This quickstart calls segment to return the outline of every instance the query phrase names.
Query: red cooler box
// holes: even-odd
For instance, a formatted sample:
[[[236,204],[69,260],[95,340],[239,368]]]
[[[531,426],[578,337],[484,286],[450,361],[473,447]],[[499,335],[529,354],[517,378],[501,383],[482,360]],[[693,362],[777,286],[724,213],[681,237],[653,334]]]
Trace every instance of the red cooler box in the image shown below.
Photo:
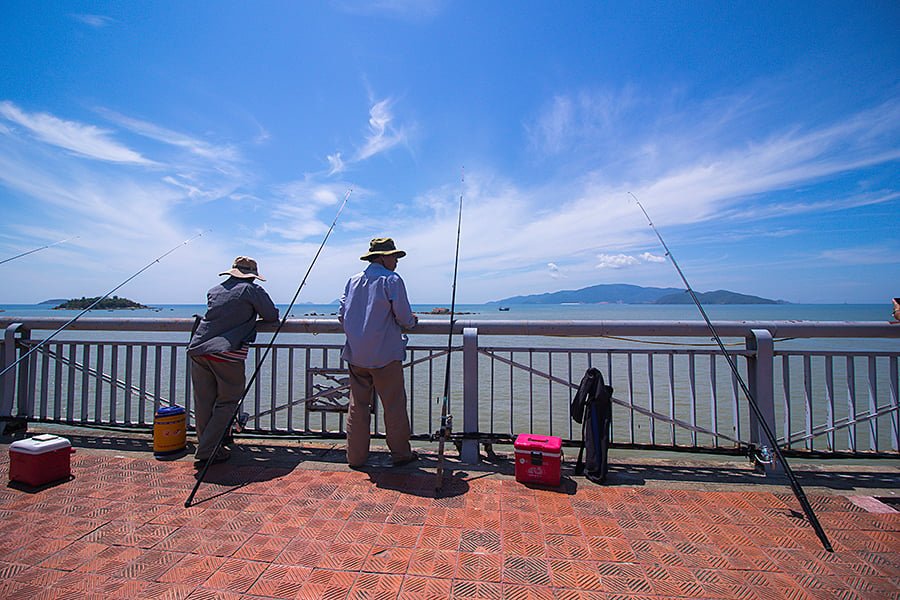
[[[67,478],[71,475],[71,455],[74,451],[67,439],[55,435],[43,434],[27,439],[14,442],[9,446],[10,462],[9,479],[37,487],[47,483]]]
[[[515,476],[517,481],[523,483],[533,483],[551,486],[558,486],[560,482],[562,446],[562,441],[559,437],[519,434],[514,442],[515,454]]]

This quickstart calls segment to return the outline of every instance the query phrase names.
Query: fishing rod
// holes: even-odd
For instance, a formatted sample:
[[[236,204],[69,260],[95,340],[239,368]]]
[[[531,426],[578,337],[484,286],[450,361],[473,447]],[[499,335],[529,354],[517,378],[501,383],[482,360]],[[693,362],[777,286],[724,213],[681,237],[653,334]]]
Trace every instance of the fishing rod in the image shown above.
[[[213,462],[212,458],[217,455],[227,436],[240,413],[242,403],[256,379],[264,362],[274,343],[276,338],[282,329],[296,301],[323,249],[352,192],[352,187],[346,193],[340,206],[332,222],[314,256],[291,301],[265,349],[244,389],[228,424],[223,430],[219,437],[216,445],[197,478],[196,483],[184,504],[185,508],[189,508],[210,466]]]
[[[188,244],[205,233],[205,230],[182,242],[152,261],[102,296],[98,298],[74,317],[42,340],[28,351],[7,367],[0,374],[0,378],[13,368],[20,362],[36,351],[58,334],[110,295],[145,271],[153,265],[183,246]]]
[[[783,466],[791,487],[814,531],[822,543],[826,551],[830,552],[834,551],[802,488],[782,453],[777,440],[762,413],[756,401],[740,373],[734,360],[727,350],[706,312],[658,230],[653,223],[649,215],[635,195],[629,192],[645,216],[675,268],[713,336],[747,399],[750,406],[763,432],[771,445],[771,449],[764,447],[760,450],[764,456],[771,450],[780,464]]]
[[[436,473],[436,494],[440,494],[443,486],[444,470],[444,447],[452,432],[452,416],[449,412],[449,400],[451,369],[451,359],[452,341],[454,324],[456,287],[457,281],[463,199],[463,195],[461,192],[459,202],[458,228],[457,232],[451,300],[447,348],[447,356],[443,394],[440,427],[437,433],[439,442],[438,453],[438,463]],[[464,184],[464,171],[461,182]]]
[[[80,236],[72,236],[72,237],[50,244],[34,249],[22,253],[8,258],[0,261],[0,265],[11,261],[25,256],[39,251],[45,249],[67,242],[73,239],[75,239]]]

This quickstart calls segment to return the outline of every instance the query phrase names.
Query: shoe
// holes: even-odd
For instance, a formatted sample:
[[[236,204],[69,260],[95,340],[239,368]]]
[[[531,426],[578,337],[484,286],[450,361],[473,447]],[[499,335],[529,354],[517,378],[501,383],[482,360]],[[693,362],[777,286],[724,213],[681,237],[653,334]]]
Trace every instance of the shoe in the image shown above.
[[[194,468],[203,468],[208,461],[211,464],[216,464],[228,461],[231,455],[229,451],[223,448],[211,459],[198,459],[194,461]]]
[[[396,460],[393,461],[391,467],[399,467],[410,463],[418,460],[419,457],[417,453],[413,451],[410,456],[404,459]]]

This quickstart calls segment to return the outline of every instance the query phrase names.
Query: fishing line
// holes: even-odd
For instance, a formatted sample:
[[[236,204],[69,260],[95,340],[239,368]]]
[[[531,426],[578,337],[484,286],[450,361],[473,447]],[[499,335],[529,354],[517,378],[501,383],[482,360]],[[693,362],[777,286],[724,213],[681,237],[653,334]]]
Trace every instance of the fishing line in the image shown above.
[[[452,431],[452,416],[449,412],[449,400],[451,369],[451,356],[455,309],[455,301],[457,280],[463,200],[463,194],[461,191],[459,201],[459,208],[452,288],[447,348],[447,357],[444,384],[440,428],[437,433],[439,441],[438,456],[438,463],[436,473],[436,493],[440,493],[443,485],[444,471],[444,446]],[[464,185],[464,170],[460,184]]]
[[[231,429],[241,410],[242,403],[256,379],[264,362],[274,343],[276,338],[285,324],[296,301],[323,249],[352,192],[352,187],[346,193],[340,206],[332,222],[314,256],[291,301],[265,349],[244,389],[228,424],[223,430],[209,459],[205,461],[203,468],[197,477],[197,481],[184,504],[185,508],[189,508],[209,468]]]
[[[773,452],[779,463],[783,466],[791,487],[812,527],[822,543],[827,552],[834,551],[804,492],[782,453],[777,440],[768,425],[756,401],[742,377],[733,359],[730,355],[703,307],[658,230],[653,223],[649,215],[635,195],[628,191],[644,214],[684,284],[712,334],[746,397],[751,408],[754,413],[759,424],[769,441],[771,448],[762,447],[761,451],[762,455],[761,462],[766,463],[770,462],[769,451]]]
[[[652,345],[663,345],[685,347],[691,348],[694,347],[703,347],[718,346],[718,344],[669,342],[658,341],[607,335],[602,335],[597,337]],[[773,342],[789,341],[797,338],[790,337],[785,338],[774,338]],[[744,345],[740,342],[733,342],[729,343],[725,343],[726,346],[737,346]],[[580,337],[578,336],[559,336],[562,337]]]
[[[42,340],[1,372],[0,377],[4,375],[24,359],[39,349],[51,339],[114,292],[138,276],[149,268],[154,264],[159,262],[164,258],[178,249],[204,234],[205,230],[188,239],[174,247],[149,263],[145,266],[89,305],[78,314]]]
[[[75,239],[80,236],[72,236],[72,237],[50,244],[25,252],[8,258],[0,261],[0,265],[11,261],[39,251],[45,249],[67,242],[73,239]]]

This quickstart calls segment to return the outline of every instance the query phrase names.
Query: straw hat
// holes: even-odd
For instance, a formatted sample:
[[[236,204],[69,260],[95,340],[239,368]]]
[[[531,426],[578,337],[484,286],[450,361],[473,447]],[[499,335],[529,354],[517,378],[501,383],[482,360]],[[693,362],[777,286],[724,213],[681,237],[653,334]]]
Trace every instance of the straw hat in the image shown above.
[[[240,256],[234,259],[232,268],[219,274],[220,275],[228,275],[239,278],[250,279],[257,278],[263,281],[266,279],[258,274],[257,262],[252,258]]]
[[[389,255],[396,255],[398,259],[405,256],[406,252],[401,250],[397,250],[393,241],[392,238],[373,238],[370,243],[369,252],[361,257],[360,258],[361,260],[370,261],[378,256]]]

